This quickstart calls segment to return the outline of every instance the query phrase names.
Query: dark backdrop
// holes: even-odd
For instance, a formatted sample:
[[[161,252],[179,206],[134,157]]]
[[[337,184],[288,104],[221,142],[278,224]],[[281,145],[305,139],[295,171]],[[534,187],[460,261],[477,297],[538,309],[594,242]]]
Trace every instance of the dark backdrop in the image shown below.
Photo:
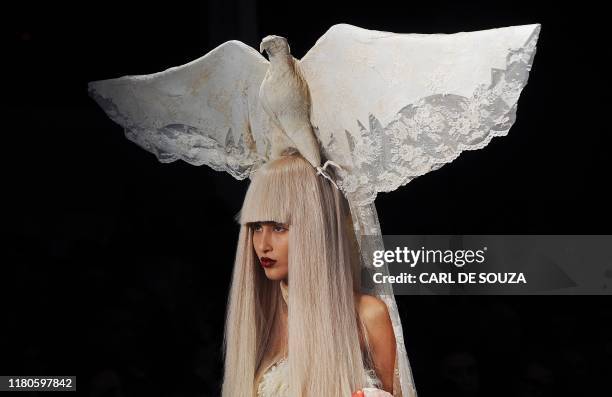
[[[520,98],[517,121],[507,137],[497,138],[484,150],[466,153],[452,163],[376,200],[384,234],[610,234],[609,143],[605,56],[610,46],[603,42],[606,25],[598,21],[603,11],[583,2],[566,6],[556,2],[500,1],[304,2],[217,0],[209,2],[84,2],[78,5],[24,3],[4,12],[4,149],[5,247],[2,269],[3,293],[1,373],[7,375],[77,375],[80,393],[95,396],[173,396],[218,395],[221,376],[221,346],[225,307],[238,229],[232,218],[238,212],[248,183],[204,167],[194,167],[181,162],[165,165],[123,137],[122,132],[87,95],[86,82],[130,74],[149,74],[196,59],[228,39],[238,39],[257,48],[261,38],[269,33],[288,37],[295,57],[300,59],[331,24],[345,22],[371,29],[411,33],[450,33],[541,22],[542,29],[529,81]],[[550,297],[398,297],[407,346],[420,396],[529,396],[594,395],[612,374],[612,308],[609,297],[564,296]]]

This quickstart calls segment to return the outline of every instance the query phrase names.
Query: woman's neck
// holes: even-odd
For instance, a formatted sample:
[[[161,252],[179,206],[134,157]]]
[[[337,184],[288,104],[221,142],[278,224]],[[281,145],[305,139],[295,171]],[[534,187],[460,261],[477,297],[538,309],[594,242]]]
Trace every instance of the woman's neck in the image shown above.
[[[280,285],[281,293],[284,300],[287,305],[288,303],[288,285],[287,280],[281,280]]]

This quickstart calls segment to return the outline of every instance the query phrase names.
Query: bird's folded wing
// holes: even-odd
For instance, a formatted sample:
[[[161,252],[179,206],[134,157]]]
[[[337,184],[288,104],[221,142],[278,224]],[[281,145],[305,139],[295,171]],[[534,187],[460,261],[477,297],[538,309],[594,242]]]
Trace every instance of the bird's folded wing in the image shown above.
[[[271,122],[259,103],[259,88],[268,67],[268,61],[255,50],[240,41],[228,41],[200,58],[186,64],[148,75],[125,76],[113,79],[95,81],[88,84],[89,94],[103,109],[111,119],[123,127],[128,138],[148,151],[153,152],[162,163],[171,162],[180,159],[195,165],[205,164],[219,171],[226,171],[238,179],[243,179],[268,156],[269,144],[265,134]]]
[[[400,34],[368,30],[345,24],[331,27],[299,63],[308,83],[312,99],[311,121],[323,146],[326,157],[340,164],[345,171],[340,173],[340,186],[355,203],[364,205],[373,202],[378,192],[391,191],[415,178],[455,159],[463,150],[483,148],[495,136],[505,135],[514,122],[518,98],[527,81],[540,29],[540,24],[525,25],[450,34]]]

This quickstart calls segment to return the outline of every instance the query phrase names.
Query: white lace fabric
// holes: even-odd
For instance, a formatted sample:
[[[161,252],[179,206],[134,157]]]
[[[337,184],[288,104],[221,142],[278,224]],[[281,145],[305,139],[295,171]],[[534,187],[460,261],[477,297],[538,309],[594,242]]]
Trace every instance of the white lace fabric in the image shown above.
[[[369,104],[362,113],[353,109],[338,113],[363,114],[346,121],[319,108],[313,109],[313,121],[324,144],[326,156],[341,165],[338,185],[354,204],[362,206],[372,203],[378,192],[390,192],[418,177],[453,161],[465,150],[476,150],[484,147],[495,137],[506,135],[515,121],[518,99],[527,82],[539,37],[540,25],[521,26],[447,35],[379,35],[375,32],[358,33],[363,37],[351,39],[359,49],[360,55],[341,51],[330,61],[318,54],[337,49],[336,42],[327,43],[324,36],[302,61],[306,76],[315,82],[313,101],[319,96],[333,96],[343,106]],[[344,59],[345,63],[372,53],[380,54],[380,47],[398,48],[398,51],[387,51],[383,61],[366,56],[369,61],[363,68],[378,72],[383,81],[368,92],[369,96],[355,101],[340,98],[347,79],[339,79],[333,85],[331,76],[320,63],[332,69]],[[340,36],[352,35],[352,31],[339,30],[335,35]],[[474,53],[466,57],[466,48],[473,48]],[[408,53],[423,60],[406,59]],[[413,77],[402,77],[400,73],[412,73]],[[346,94],[343,98],[350,98],[355,95]]]
[[[285,357],[269,367],[263,375],[259,383],[257,390],[257,397],[285,397],[289,395],[289,381],[288,366]]]

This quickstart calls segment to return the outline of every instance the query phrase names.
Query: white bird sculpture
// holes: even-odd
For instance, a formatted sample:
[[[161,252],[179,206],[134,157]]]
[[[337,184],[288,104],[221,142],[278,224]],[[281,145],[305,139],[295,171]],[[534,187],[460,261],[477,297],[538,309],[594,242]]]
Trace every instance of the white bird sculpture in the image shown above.
[[[267,36],[261,41],[260,52],[266,51],[269,57],[270,65],[261,84],[259,95],[263,109],[271,116],[274,122],[279,128],[280,136],[273,141],[272,156],[277,157],[288,147],[293,146],[315,167],[320,166],[320,147],[310,122],[310,115],[311,101],[308,86],[300,70],[299,64],[290,53],[290,48],[285,38],[278,36]],[[283,143],[286,138],[291,140]]]

